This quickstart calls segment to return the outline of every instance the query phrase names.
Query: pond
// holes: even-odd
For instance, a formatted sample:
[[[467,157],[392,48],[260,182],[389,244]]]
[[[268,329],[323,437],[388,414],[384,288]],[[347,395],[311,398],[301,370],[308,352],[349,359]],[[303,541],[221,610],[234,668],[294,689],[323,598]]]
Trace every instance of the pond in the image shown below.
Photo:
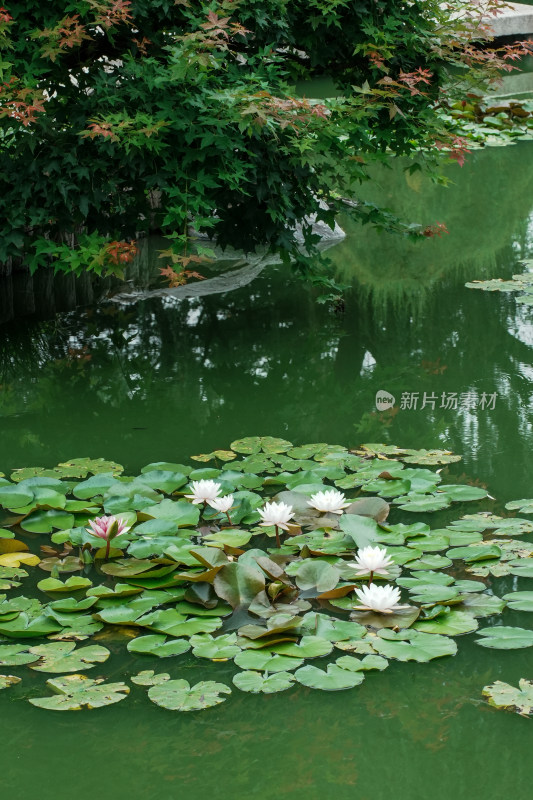
[[[182,299],[152,297],[132,303],[99,302],[42,320],[31,314],[3,326],[0,347],[0,468],[5,472],[27,465],[51,466],[74,456],[106,457],[121,463],[131,475],[151,461],[187,462],[190,455],[227,447],[233,439],[260,433],[287,438],[296,444],[324,441],[354,447],[363,442],[386,442],[414,448],[446,448],[462,455],[462,461],[443,468],[446,482],[479,481],[495,499],[474,504],[498,514],[510,500],[531,496],[533,312],[510,295],[464,289],[464,281],[516,274],[533,250],[533,145],[476,150],[463,168],[450,167],[451,187],[443,188],[398,167],[381,173],[368,199],[385,202],[410,219],[445,222],[450,233],[417,245],[341,221],[348,237],[327,252],[339,276],[350,284],[343,314],[315,302],[317,294],[276,265],[265,268],[248,286],[226,293]],[[385,674],[369,674],[363,685],[345,692],[320,692],[298,686],[280,694],[255,696],[234,691],[229,701],[199,714],[173,714],[150,703],[143,692],[133,690],[126,703],[88,713],[54,715],[15,698],[18,686],[1,695],[2,775],[6,796],[57,798],[67,788],[81,800],[97,796],[151,800],[259,797],[268,800],[337,797],[419,799],[528,797],[530,783],[528,721],[490,708],[481,697],[482,686],[499,679],[515,685],[520,677],[532,679],[529,650],[494,652],[479,647],[469,635],[458,638],[459,654],[422,665],[393,662]],[[127,655],[122,642],[103,641],[113,652],[102,674],[115,681],[144,669],[162,669],[156,658]],[[191,681],[213,678],[213,670],[186,654],[162,667]],[[446,524],[450,514],[415,515],[393,509],[390,520]],[[505,577],[493,580],[494,594],[530,588],[527,578]],[[502,623],[532,628],[529,614],[506,609]],[[236,669],[231,661],[217,665],[216,679],[229,684]],[[376,410],[376,393],[385,391],[395,397],[392,411]],[[43,678],[24,674],[25,691],[31,693]],[[441,407],[443,395],[457,394],[458,407]],[[485,408],[471,405],[486,394]]]

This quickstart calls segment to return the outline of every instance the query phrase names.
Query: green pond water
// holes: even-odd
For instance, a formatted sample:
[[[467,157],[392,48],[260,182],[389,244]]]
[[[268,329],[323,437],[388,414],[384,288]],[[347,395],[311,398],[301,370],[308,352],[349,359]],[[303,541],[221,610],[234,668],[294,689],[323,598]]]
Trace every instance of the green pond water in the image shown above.
[[[54,307],[53,292],[66,293],[49,283],[45,305],[38,287],[18,279],[1,288],[18,310],[17,319],[0,327],[0,470],[33,465],[51,466],[74,456],[102,456],[121,462],[132,475],[150,461],[185,461],[189,455],[227,446],[234,438],[260,433],[287,438],[296,443],[322,441],[354,446],[362,442],[388,442],[410,447],[448,447],[464,458],[444,470],[447,482],[478,479],[497,500],[453,506],[454,518],[481,508],[500,513],[507,501],[533,495],[533,312],[508,295],[467,290],[464,281],[520,273],[519,260],[533,256],[533,144],[526,144],[475,152],[463,169],[449,168],[452,185],[445,189],[397,168],[380,172],[369,196],[422,223],[446,222],[450,235],[414,244],[341,221],[349,236],[327,252],[341,277],[351,284],[343,314],[315,303],[316,293],[276,266],[266,267],[250,285],[232,292],[179,300],[152,298],[124,305],[106,301],[44,319]],[[24,698],[41,694],[45,677],[22,668],[4,670],[24,676],[21,684],[0,694],[1,776],[5,798],[155,800],[218,798],[378,800],[455,800],[530,797],[531,721],[490,708],[480,697],[483,686],[498,679],[511,683],[533,676],[531,651],[488,651],[474,644],[474,636],[462,636],[457,656],[422,664],[393,663],[384,674],[370,673],[356,689],[332,693],[298,687],[274,696],[252,696],[235,690],[223,705],[201,712],[175,714],[150,704],[144,688],[135,686],[122,704],[89,712],[57,714],[34,708]],[[213,678],[229,684],[237,668],[230,662],[204,665],[188,654],[164,661],[125,653],[125,638],[99,640],[113,651],[108,663],[92,672],[115,681],[149,668],[194,681]],[[442,393],[495,395],[494,408],[440,408]],[[417,515],[392,509],[389,520],[446,524],[451,513]],[[480,621],[482,627],[495,622],[532,628],[533,616],[507,609],[502,616]],[[492,582],[495,594],[531,588],[530,579],[502,578]],[[377,413],[374,396],[383,389],[396,397],[394,412]],[[401,408],[402,393],[419,393],[418,409]],[[436,396],[435,408],[421,408],[424,393]]]

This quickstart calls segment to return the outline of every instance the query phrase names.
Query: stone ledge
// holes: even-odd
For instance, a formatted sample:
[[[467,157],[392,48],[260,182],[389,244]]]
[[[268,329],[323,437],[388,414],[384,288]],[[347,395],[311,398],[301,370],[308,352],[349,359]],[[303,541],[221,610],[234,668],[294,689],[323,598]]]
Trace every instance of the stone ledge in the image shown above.
[[[517,36],[533,34],[533,6],[528,5],[521,3],[509,3],[510,7],[497,16],[490,18],[490,25],[493,30],[494,37]]]

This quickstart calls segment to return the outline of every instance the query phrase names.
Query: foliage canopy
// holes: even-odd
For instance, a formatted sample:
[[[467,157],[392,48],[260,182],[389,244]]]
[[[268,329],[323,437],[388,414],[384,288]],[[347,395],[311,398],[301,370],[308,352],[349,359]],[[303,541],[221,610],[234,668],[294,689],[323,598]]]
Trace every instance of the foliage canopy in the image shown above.
[[[191,249],[189,226],[214,236],[221,245],[251,250],[262,245],[282,254],[296,253],[296,225],[313,214],[331,225],[342,196],[356,200],[358,185],[367,178],[368,165],[391,154],[406,155],[451,147],[452,155],[460,155],[461,143],[444,129],[436,107],[458,88],[458,68],[463,94],[466,80],[484,79],[516,55],[516,48],[475,50],[472,43],[485,34],[475,18],[477,4],[453,0],[444,7],[436,0],[220,0],[54,0],[41,4],[21,0],[0,10],[1,83],[0,90],[0,260],[27,258],[32,269],[56,257],[58,268],[77,271],[86,266],[99,272],[130,260],[136,251],[132,243],[140,233],[158,230],[175,240],[173,259],[182,269],[198,259],[198,247]],[[305,97],[305,83],[325,74],[334,82],[338,96],[321,102]],[[365,223],[394,224],[379,209],[360,203],[351,211]],[[308,252],[317,238],[305,222],[303,231]]]

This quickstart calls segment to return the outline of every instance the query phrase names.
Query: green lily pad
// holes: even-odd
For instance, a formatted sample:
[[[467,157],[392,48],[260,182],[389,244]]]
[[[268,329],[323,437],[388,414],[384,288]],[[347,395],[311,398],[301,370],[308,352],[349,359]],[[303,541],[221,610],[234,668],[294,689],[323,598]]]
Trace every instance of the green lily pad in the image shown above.
[[[341,530],[351,538],[357,548],[363,548],[374,544],[379,541],[381,530],[377,522],[372,518],[360,515],[352,514],[345,514],[341,516],[339,523]]]
[[[454,502],[466,502],[478,500],[485,498],[489,494],[486,490],[478,487],[467,485],[443,485],[445,484],[439,486],[437,491],[446,493]]]
[[[158,633],[170,635],[176,637],[189,637],[196,634],[203,633],[211,633],[222,626],[222,621],[218,618],[196,617],[191,617],[185,618],[173,609],[165,609],[151,612],[137,619],[136,624],[144,626]]]
[[[144,511],[147,515],[155,519],[170,521],[174,522],[179,527],[184,527],[195,526],[198,522],[200,515],[200,511],[199,507],[186,500],[180,500],[176,501],[169,499],[165,499],[158,504],[148,507]]]
[[[492,684],[484,687],[482,692],[483,696],[487,697],[489,704],[497,708],[513,711],[522,716],[529,717],[533,714],[533,682],[524,679],[520,679],[518,688],[501,681],[496,681]]]
[[[208,462],[217,459],[221,461],[226,462],[231,461],[237,458],[237,454],[230,450],[216,450],[212,452],[207,454],[202,454],[191,456],[191,459],[196,461],[203,462]]]
[[[112,562],[103,564],[100,569],[106,574],[118,577],[135,577],[142,574],[146,577],[161,577],[176,569],[176,566],[162,566],[153,561],[146,559],[127,558],[129,559],[118,559]]]
[[[333,648],[333,644],[317,636],[302,636],[300,643],[288,642],[281,643],[276,645],[271,648],[274,653],[280,655],[297,658],[315,658],[329,654]]]
[[[247,650],[239,652],[234,659],[236,665],[245,670],[255,670],[261,672],[273,673],[280,672],[289,672],[300,667],[303,663],[303,659],[299,659],[288,656],[277,655],[268,650],[265,649],[261,650]]]
[[[32,503],[34,498],[34,494],[31,488],[22,487],[16,484],[12,484],[5,482],[0,485],[0,505],[10,509],[15,509],[20,508]]]
[[[88,589],[86,593],[87,597],[105,598],[107,599],[111,598],[115,599],[137,595],[144,590],[140,587],[134,586],[124,583],[117,583],[113,588],[101,585]]]
[[[521,513],[529,514],[533,513],[533,499],[523,499],[509,502],[505,505],[505,509],[512,510],[517,510]]]
[[[217,595],[228,603],[234,608],[250,604],[257,594],[265,589],[265,576],[261,570],[234,562],[222,567],[216,575],[213,585]]]
[[[39,659],[39,656],[28,651],[28,647],[25,645],[0,645],[0,666],[16,666],[33,663]]]
[[[361,659],[356,658],[353,656],[342,656],[336,659],[335,664],[342,669],[352,671],[366,671],[375,670],[382,671],[389,666],[389,661],[384,657],[377,655],[367,655]]]
[[[237,635],[233,633],[231,634],[224,634],[214,637],[209,634],[196,634],[191,637],[190,642],[193,648],[193,655],[198,658],[204,658],[217,661],[231,659],[242,651],[237,643]]]
[[[395,500],[401,510],[420,513],[437,511],[448,507],[451,503],[451,498],[446,493],[434,494],[418,494],[414,493],[401,496]]]
[[[327,615],[313,612],[308,612],[303,618],[300,628],[301,632],[306,635],[313,635],[325,640],[335,643],[340,641],[347,640],[362,639],[366,634],[366,627],[355,622],[340,620]]]
[[[233,684],[242,691],[256,694],[259,693],[269,694],[287,690],[292,686],[295,680],[294,676],[288,672],[281,671],[270,675],[263,675],[259,672],[253,671],[243,671],[235,675],[232,680]]]
[[[0,539],[13,539],[15,535],[13,531],[7,530],[9,529],[0,528]]]
[[[507,565],[508,569],[508,574],[512,574],[521,577],[533,577],[533,558],[525,558],[524,559],[520,559],[511,562]]]
[[[148,686],[152,686],[160,684],[170,680],[170,675],[167,673],[162,673],[156,674],[154,670],[145,670],[140,672],[135,676],[131,676],[131,681],[137,685]]]
[[[220,695],[225,694],[231,694],[231,689],[224,684],[211,681],[203,681],[191,687],[189,683],[183,679],[168,681],[152,686],[147,693],[151,701],[163,708],[175,711],[189,711],[202,710],[223,703],[226,698]]]
[[[446,556],[452,559],[461,559],[467,563],[469,563],[491,559],[499,559],[502,554],[501,549],[495,545],[488,544],[484,545],[453,548],[447,551]]]
[[[184,639],[176,639],[172,638],[167,640],[167,636],[163,635],[155,634],[138,637],[128,642],[127,648],[129,652],[139,653],[153,655],[162,658],[180,655],[186,652],[190,649],[190,643]]]
[[[296,671],[295,676],[296,680],[303,685],[315,689],[319,689],[327,691],[333,691],[353,688],[363,682],[365,676],[363,671],[352,671],[343,669],[335,664],[329,664],[326,671],[310,665],[302,667]]]
[[[473,615],[463,611],[453,609],[449,613],[430,620],[419,620],[413,625],[413,629],[429,634],[441,634],[451,636],[469,633],[478,629],[478,625],[477,621]]]
[[[450,586],[443,586],[435,584],[424,584],[422,583],[412,589],[411,600],[416,603],[427,605],[439,603],[445,603],[455,598],[459,595],[459,591],[456,587]]]
[[[503,610],[505,606],[505,602],[498,597],[492,595],[481,593],[466,594],[462,598],[462,607],[471,615],[477,617],[484,617],[496,614],[500,614]]]
[[[433,586],[440,586],[447,587],[454,583],[453,577],[445,573],[430,570],[422,572],[424,573],[420,576],[404,577],[399,578],[395,581],[399,586],[407,588],[414,592],[429,584]]]
[[[295,575],[297,584],[300,589],[305,590],[316,588],[319,593],[327,592],[336,586],[340,578],[340,574],[338,570],[326,562],[319,559],[305,559],[300,562],[292,562],[292,566],[296,565],[298,567],[286,574]]]
[[[0,690],[5,689],[17,684],[17,683],[21,682],[21,678],[19,677],[8,675],[0,675]]]
[[[129,687],[123,682],[105,684],[101,678],[93,680],[77,673],[59,678],[49,679],[46,684],[56,693],[53,697],[31,698],[28,702],[38,707],[56,711],[76,711],[84,708],[91,709],[98,708],[119,702],[125,699],[129,691]]]
[[[516,591],[518,592],[513,592],[503,595],[503,600],[507,602],[508,607],[515,610],[526,611],[533,611],[533,591]]]
[[[452,564],[451,560],[447,557],[439,555],[426,554],[419,558],[408,562],[408,566],[410,570],[428,570],[443,569],[448,567]]]
[[[9,621],[0,620],[0,634],[12,638],[34,638],[55,633],[60,630],[62,626],[55,620],[48,616],[40,615],[36,615],[26,612],[20,612],[16,618]]]
[[[98,663],[102,663],[108,659],[110,652],[107,648],[97,645],[84,647],[76,649],[75,643],[69,642],[55,642],[29,648],[30,652],[40,657],[39,661],[31,665],[31,669],[36,671],[57,673],[66,672],[74,672],[80,669],[91,669]]]
[[[380,655],[401,661],[413,661],[424,663],[439,657],[456,654],[457,646],[453,639],[440,635],[425,633],[413,630],[404,630],[397,632],[387,629],[378,631],[378,635],[372,642],[374,648]]]
[[[37,588],[42,591],[52,593],[59,592],[64,593],[75,592],[92,586],[92,582],[90,579],[77,576],[71,576],[64,582],[56,578],[47,578],[42,580],[37,583]]]
[[[490,628],[485,628],[478,631],[478,635],[483,638],[476,640],[476,643],[484,647],[494,649],[520,649],[533,646],[533,631],[517,627],[503,626],[497,626]]]
[[[252,537],[252,533],[249,531],[234,529],[226,529],[216,533],[210,534],[204,538],[206,541],[210,541],[224,546],[228,546],[236,548],[240,548],[248,543]]]
[[[187,483],[187,477],[184,473],[165,470],[149,470],[142,473],[140,477],[136,479],[139,482],[144,483],[151,488],[170,494]]]
[[[77,600],[72,597],[66,597],[53,601],[48,605],[48,609],[55,612],[77,614],[90,608],[97,603],[97,598],[91,597],[86,597],[80,600]]]
[[[74,487],[73,492],[74,496],[81,500],[87,500],[100,495],[104,495],[110,488],[114,486],[121,487],[122,485],[112,474],[98,474],[93,476],[85,481],[79,483]]]
[[[407,454],[400,459],[406,463],[412,463],[428,465],[432,465],[453,463],[461,460],[461,456],[455,455],[449,451],[434,449],[436,450],[426,450],[422,449],[418,450],[413,450],[409,449],[402,452]]]

